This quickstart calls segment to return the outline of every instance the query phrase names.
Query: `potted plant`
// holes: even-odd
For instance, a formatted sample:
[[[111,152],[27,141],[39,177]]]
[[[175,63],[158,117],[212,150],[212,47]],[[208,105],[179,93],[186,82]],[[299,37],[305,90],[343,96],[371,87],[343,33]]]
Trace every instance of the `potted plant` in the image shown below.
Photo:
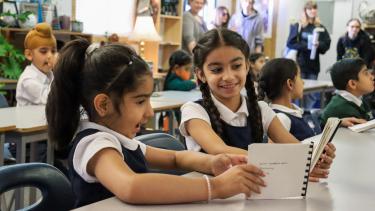
[[[17,17],[18,23],[21,28],[27,28],[27,29],[31,28],[35,26],[37,22],[37,18],[36,18],[35,14],[29,11],[28,11],[20,13]]]
[[[22,72],[22,68],[21,66],[24,61],[25,61],[25,57],[22,52],[17,49],[11,44],[0,34],[0,77],[2,77],[10,79],[18,79]]]
[[[16,17],[17,15],[13,13],[12,13],[9,11],[1,13],[0,14],[1,26],[14,27],[18,26],[17,25]]]

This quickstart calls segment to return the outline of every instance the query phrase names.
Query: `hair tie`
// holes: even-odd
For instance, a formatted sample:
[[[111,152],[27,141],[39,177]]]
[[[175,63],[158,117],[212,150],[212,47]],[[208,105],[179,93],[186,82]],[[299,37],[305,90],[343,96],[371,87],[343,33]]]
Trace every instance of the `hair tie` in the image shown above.
[[[87,59],[87,57],[91,55],[94,51],[100,47],[100,44],[98,43],[92,43],[86,50],[85,55],[85,59]]]

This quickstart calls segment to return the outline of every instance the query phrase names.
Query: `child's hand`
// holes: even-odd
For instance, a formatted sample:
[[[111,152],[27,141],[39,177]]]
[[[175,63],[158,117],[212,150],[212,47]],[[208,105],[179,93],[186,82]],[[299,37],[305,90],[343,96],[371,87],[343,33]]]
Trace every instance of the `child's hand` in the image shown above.
[[[233,167],[216,177],[212,178],[211,182],[212,184],[212,194],[213,198],[226,198],[240,193],[244,193],[248,197],[250,197],[252,192],[259,193],[261,188],[266,186],[265,183],[261,177],[264,177],[265,175],[262,170],[253,165],[249,164],[242,164]]]
[[[367,122],[367,121],[363,119],[359,119],[354,117],[350,117],[346,118],[342,118],[341,121],[342,119],[341,124],[341,126],[345,127],[349,127],[355,125],[355,124],[359,124]]]
[[[211,162],[211,170],[214,176],[215,174],[215,176],[219,175],[227,170],[234,165],[245,164],[247,163],[247,157],[243,155],[222,154],[221,154],[220,154],[212,157]]]
[[[329,173],[329,169],[335,157],[335,153],[336,149],[334,145],[332,143],[328,143],[325,147],[325,153],[324,153],[320,156],[320,160],[318,162],[315,166],[310,175],[309,180],[310,181],[315,182],[319,182],[319,179],[322,178],[327,178]]]

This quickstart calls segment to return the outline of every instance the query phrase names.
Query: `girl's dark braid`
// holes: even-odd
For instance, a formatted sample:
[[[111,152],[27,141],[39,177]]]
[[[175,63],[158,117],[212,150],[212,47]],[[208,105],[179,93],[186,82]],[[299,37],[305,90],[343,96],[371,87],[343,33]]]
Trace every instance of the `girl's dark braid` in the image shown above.
[[[247,91],[247,107],[249,112],[249,116],[251,124],[251,128],[253,143],[261,143],[263,140],[263,128],[261,112],[258,104],[257,97],[251,75],[250,73],[247,75],[245,87]]]
[[[200,88],[202,95],[203,101],[203,105],[205,109],[206,107],[209,117],[210,117],[211,125],[213,129],[218,135],[220,137],[222,137],[223,133],[223,126],[221,121],[220,114],[216,106],[215,106],[211,96],[209,87],[208,86],[207,82],[205,83],[201,83]]]

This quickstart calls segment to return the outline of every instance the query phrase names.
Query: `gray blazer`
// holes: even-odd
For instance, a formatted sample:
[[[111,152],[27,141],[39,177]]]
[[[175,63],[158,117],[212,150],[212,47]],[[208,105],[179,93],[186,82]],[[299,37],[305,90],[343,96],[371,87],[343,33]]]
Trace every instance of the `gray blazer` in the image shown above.
[[[199,23],[191,13],[190,11],[186,11],[183,15],[183,20],[182,39],[182,49],[190,53],[188,46],[190,42],[194,41],[197,42],[203,35],[206,31],[208,31],[206,24],[203,20],[202,24]]]

